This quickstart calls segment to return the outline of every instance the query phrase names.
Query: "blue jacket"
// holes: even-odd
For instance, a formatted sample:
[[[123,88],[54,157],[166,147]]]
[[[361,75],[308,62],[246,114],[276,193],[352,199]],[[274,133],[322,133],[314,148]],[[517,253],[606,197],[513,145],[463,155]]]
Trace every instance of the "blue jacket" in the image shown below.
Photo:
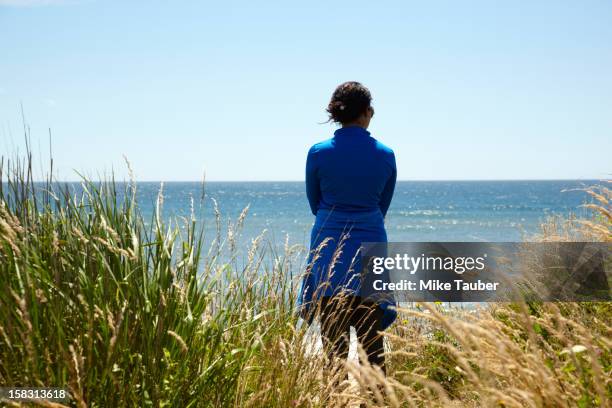
[[[397,173],[394,154],[392,150],[370,136],[369,131],[357,126],[336,129],[333,138],[316,144],[309,150],[306,165],[306,191],[312,213],[316,215],[319,209],[332,209],[350,212],[359,212],[379,209],[385,217],[394,192]]]
[[[397,175],[395,159],[393,151],[370,136],[369,131],[357,126],[336,129],[333,138],[316,144],[309,149],[306,165],[306,191],[311,210],[316,217],[311,236],[309,264],[311,268],[304,278],[298,301],[306,312],[313,299],[313,292],[318,296],[330,296],[344,290],[359,293],[360,258],[355,256],[362,242],[387,242],[384,219],[392,199]],[[387,300],[379,303],[385,312],[382,325],[384,330],[395,320],[396,312],[390,306],[395,306],[394,301]],[[342,250],[339,255],[336,251],[338,242],[342,242]],[[330,282],[325,288],[319,290],[321,282]],[[327,238],[329,243],[321,249],[321,245]],[[331,263],[334,270],[330,273],[329,268]],[[313,256],[318,247],[317,256]]]

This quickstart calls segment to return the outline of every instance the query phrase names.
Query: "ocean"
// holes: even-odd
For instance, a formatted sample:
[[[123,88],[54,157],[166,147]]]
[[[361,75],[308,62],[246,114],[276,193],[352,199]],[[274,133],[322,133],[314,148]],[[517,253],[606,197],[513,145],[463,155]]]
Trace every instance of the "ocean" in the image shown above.
[[[574,180],[556,180],[552,181],[399,181],[386,220],[389,241],[520,241],[537,232],[541,222],[551,215],[558,214],[567,216],[571,211],[579,216],[586,215],[586,211],[579,206],[588,201],[588,196],[580,189],[596,183],[596,181]],[[197,182],[166,182],[163,187],[163,216],[169,220],[190,215],[192,198],[194,211],[198,220],[203,221],[209,238],[214,230],[214,204],[215,200],[221,214],[223,229],[229,221],[235,221],[245,207],[250,206],[242,231],[242,242],[247,243],[265,230],[265,238],[276,244],[284,243],[287,238],[291,244],[308,244],[310,231],[314,218],[309,209],[303,182],[206,182],[203,193],[202,184]],[[149,182],[140,182],[137,186],[137,199],[145,218],[150,219],[161,183]]]

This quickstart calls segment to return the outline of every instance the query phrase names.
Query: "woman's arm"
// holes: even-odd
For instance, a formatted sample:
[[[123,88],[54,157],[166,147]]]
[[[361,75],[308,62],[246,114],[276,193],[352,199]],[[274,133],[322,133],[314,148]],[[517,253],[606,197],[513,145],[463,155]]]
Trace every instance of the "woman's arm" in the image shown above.
[[[314,158],[312,148],[308,154],[306,162],[306,192],[310,207],[313,214],[316,215],[318,209],[318,205],[321,197],[320,186],[319,180],[317,175],[317,171]]]
[[[393,195],[395,187],[397,176],[397,171],[395,158],[393,154],[391,163],[392,167],[392,173],[387,181],[381,194],[380,208],[384,218],[389,208]]]

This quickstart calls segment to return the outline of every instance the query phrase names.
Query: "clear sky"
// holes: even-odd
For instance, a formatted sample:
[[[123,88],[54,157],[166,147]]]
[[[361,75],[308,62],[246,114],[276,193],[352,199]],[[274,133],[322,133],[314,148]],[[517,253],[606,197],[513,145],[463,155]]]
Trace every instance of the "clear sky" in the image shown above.
[[[204,170],[208,180],[302,180],[306,151],[314,142],[331,137],[334,127],[327,124],[324,109],[336,84],[348,80],[360,80],[372,91],[376,113],[370,129],[373,136],[395,149],[400,179],[501,179],[608,178],[612,172],[612,1],[341,1],[265,2],[0,0],[0,154],[12,154],[23,145],[20,106],[22,102],[35,146],[47,151],[48,128],[52,129],[55,162],[61,179],[77,179],[73,168],[91,176],[113,168],[120,178],[127,174],[122,155],[128,156],[139,180],[200,180]]]

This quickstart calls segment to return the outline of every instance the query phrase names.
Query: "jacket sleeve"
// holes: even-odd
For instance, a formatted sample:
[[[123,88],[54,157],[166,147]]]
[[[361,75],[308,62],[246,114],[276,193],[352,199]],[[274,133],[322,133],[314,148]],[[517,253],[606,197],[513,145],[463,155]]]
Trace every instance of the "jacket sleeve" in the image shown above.
[[[316,162],[313,149],[311,148],[308,154],[306,162],[306,192],[312,214],[316,215],[321,195],[319,179],[318,179]]]
[[[397,177],[397,171],[395,158],[392,154],[390,163],[392,167],[392,172],[390,176],[385,185],[381,195],[380,206],[381,211],[384,217],[385,216],[390,206],[394,191]]]

